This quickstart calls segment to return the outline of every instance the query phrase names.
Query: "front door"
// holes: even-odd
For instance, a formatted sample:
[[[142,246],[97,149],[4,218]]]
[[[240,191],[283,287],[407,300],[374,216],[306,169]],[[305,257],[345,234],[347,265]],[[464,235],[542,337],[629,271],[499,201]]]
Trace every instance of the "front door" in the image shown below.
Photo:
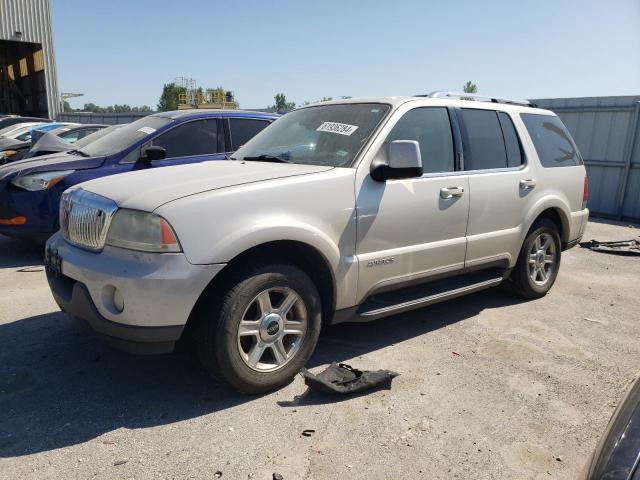
[[[463,172],[456,172],[453,137],[448,110],[443,107],[418,107],[405,113],[390,132],[378,155],[385,156],[390,142],[394,140],[415,140],[419,142],[423,165],[424,175],[418,178],[377,182],[369,176],[365,177],[357,193],[357,237],[356,250],[359,272],[357,303],[361,303],[369,295],[377,291],[396,288],[435,275],[463,269],[466,249],[466,232],[469,208],[469,177]]]

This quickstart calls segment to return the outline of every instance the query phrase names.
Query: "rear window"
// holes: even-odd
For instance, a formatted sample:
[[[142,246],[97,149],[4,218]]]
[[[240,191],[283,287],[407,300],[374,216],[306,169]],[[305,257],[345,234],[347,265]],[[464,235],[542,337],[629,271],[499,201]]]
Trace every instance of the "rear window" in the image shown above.
[[[541,163],[545,167],[560,167],[580,165],[583,163],[577,148],[567,129],[558,117],[549,115],[521,113],[521,117],[531,137]]]
[[[502,168],[507,168],[507,157],[504,139],[497,112],[493,110],[461,109],[462,121],[462,134],[463,138],[465,170],[476,170]]]
[[[229,122],[231,134],[232,150],[235,151],[269,125],[269,122],[264,120],[237,118],[230,118]]]

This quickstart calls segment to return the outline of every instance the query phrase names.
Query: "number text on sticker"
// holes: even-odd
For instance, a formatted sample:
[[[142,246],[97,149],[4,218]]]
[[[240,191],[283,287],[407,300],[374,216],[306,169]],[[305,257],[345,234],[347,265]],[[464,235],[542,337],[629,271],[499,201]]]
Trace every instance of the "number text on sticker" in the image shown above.
[[[347,136],[349,136],[358,129],[358,126],[333,122],[324,122],[315,130],[322,132],[329,132]]]

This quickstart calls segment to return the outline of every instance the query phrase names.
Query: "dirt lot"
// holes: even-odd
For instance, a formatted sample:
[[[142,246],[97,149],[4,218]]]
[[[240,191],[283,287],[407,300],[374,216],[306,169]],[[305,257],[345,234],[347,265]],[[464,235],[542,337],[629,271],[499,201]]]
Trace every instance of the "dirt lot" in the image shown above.
[[[387,368],[401,372],[391,390],[345,399],[308,396],[295,400],[306,389],[300,378],[276,393],[260,397],[239,396],[209,378],[189,355],[138,357],[114,351],[58,311],[50,295],[41,265],[40,251],[0,237],[0,479],[85,478],[178,478],[211,479],[221,472],[223,479],[271,479],[274,471],[286,479],[419,479],[577,479],[627,384],[640,371],[640,295],[640,258],[616,257],[576,248],[563,254],[563,265],[556,286],[544,300],[522,302],[497,289],[367,325],[346,325],[325,329],[311,366],[315,371],[335,359],[363,368]],[[639,235],[637,229],[591,222],[584,238],[625,239]],[[303,429],[315,429],[311,437],[300,436]]]

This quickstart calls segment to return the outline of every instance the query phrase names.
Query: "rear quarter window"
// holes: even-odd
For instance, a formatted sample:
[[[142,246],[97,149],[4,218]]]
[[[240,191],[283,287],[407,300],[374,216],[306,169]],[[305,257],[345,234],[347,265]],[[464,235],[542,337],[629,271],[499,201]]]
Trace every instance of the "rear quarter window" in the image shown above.
[[[557,167],[574,166],[583,164],[582,159],[576,146],[567,129],[558,117],[549,115],[521,113],[521,117],[533,142],[542,166],[548,168]]]

